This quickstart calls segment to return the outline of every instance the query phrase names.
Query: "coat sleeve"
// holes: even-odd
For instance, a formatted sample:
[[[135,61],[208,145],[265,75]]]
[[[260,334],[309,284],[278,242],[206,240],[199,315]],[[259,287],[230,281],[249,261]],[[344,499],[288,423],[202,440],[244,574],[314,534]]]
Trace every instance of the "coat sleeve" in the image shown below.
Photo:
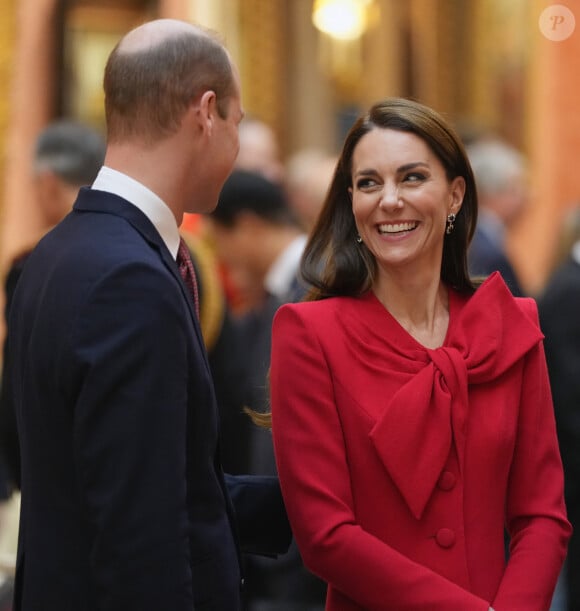
[[[95,286],[72,327],[69,360],[60,369],[68,373],[61,386],[74,394],[74,447],[78,486],[91,529],[90,537],[90,566],[95,598],[95,608],[119,611],[123,609],[190,611],[194,606],[190,562],[186,475],[187,383],[191,352],[186,309],[177,285],[169,276],[140,263],[113,271]]]
[[[563,497],[563,471],[558,446],[550,388],[543,347],[541,342],[527,354],[523,375],[516,445],[508,485],[506,512],[507,527],[510,535],[510,558],[493,606],[496,611],[539,611],[549,609],[554,588],[566,554],[567,542],[571,534],[571,526],[567,520]],[[525,300],[527,314],[538,324],[537,308],[532,300]]]
[[[275,557],[288,551],[292,539],[292,535],[283,501],[277,476],[247,475],[235,475],[225,474],[225,480],[235,511],[240,546],[243,553]]]
[[[356,520],[349,471],[340,419],[334,400],[333,374],[317,337],[314,323],[306,324],[297,305],[287,305],[280,309],[274,321],[270,383],[274,442],[279,475],[291,525],[306,566],[358,605],[369,611],[443,609],[447,611],[488,611],[490,601],[484,601],[429,569],[411,560],[361,528]]]

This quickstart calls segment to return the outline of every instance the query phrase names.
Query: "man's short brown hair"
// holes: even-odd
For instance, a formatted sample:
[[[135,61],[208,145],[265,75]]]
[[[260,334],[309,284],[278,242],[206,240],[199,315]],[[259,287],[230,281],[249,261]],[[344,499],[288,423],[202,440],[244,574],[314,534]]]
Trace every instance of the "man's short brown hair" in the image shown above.
[[[128,50],[123,48],[123,41],[119,42],[108,59],[104,75],[105,109],[109,142],[135,138],[156,141],[175,132],[187,108],[196,97],[209,90],[216,92],[218,112],[223,119],[227,116],[228,100],[234,93],[234,84],[232,67],[228,53],[213,33],[199,28],[192,28],[191,32],[180,32],[142,49]]]

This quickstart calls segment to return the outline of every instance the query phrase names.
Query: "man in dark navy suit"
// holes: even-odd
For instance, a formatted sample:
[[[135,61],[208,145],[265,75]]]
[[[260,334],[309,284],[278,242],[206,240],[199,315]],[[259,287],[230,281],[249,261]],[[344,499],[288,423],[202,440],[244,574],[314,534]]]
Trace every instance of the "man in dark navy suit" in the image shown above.
[[[195,281],[177,230],[184,212],[209,212],[215,207],[220,190],[233,165],[238,149],[238,124],[243,115],[238,74],[226,50],[212,34],[185,22],[158,19],[134,29],[121,40],[109,57],[104,77],[107,142],[105,163],[91,188],[82,188],[72,212],[38,244],[27,262],[14,295],[9,326],[10,371],[20,439],[22,499],[14,610],[201,611],[237,611],[240,607],[241,570],[238,531],[244,549],[275,554],[277,542],[269,537],[268,526],[284,538],[280,494],[275,480],[231,481],[233,493],[240,502],[237,522],[218,458],[218,420],[214,391],[198,322]],[[245,527],[257,524],[256,537]]]

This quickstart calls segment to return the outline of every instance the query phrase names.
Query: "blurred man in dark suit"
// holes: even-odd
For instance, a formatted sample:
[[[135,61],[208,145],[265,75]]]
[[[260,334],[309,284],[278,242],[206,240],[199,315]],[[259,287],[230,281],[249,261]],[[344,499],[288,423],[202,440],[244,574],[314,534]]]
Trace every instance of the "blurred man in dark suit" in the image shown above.
[[[568,611],[580,610],[580,391],[580,205],[566,215],[557,247],[566,253],[552,272],[538,300],[538,305],[542,330],[545,335],[544,344],[553,398],[557,429],[564,470],[566,505],[569,519],[575,529],[569,543],[563,582]]]
[[[51,123],[37,136],[33,164],[33,171],[36,200],[41,219],[41,227],[46,231],[62,220],[71,210],[80,187],[92,184],[103,162],[105,154],[105,141],[101,134],[90,126],[72,120],[62,119]],[[20,487],[20,459],[14,409],[9,388],[9,380],[6,376],[2,381],[0,392],[0,454],[6,469],[7,488],[4,494],[8,497],[12,489]],[[7,324],[15,288],[34,245],[15,256],[10,266],[5,281],[5,316]],[[6,371],[10,359],[10,355],[5,341],[3,364]]]
[[[469,271],[472,276],[487,276],[494,271],[499,271],[507,285],[515,296],[522,296],[524,291],[506,251],[507,232],[516,224],[528,204],[528,190],[525,161],[522,155],[512,147],[502,141],[491,139],[482,139],[471,144],[467,150],[476,180],[479,206],[477,226],[468,254]]]
[[[251,307],[237,320],[244,349],[248,393],[245,404],[257,413],[269,410],[268,373],[269,369],[272,320],[278,307],[292,298],[296,292],[297,273],[306,238],[295,214],[290,207],[287,195],[282,185],[265,177],[262,173],[236,169],[226,181],[220,194],[218,206],[208,218],[217,256],[222,258],[239,287],[251,292]],[[323,611],[327,585],[311,574],[303,565],[297,547],[293,544],[288,554],[275,560],[252,557],[246,558],[247,574],[246,611]],[[255,426],[248,419],[246,425],[239,428],[238,435],[244,442],[245,452],[237,458],[251,473],[263,475],[276,475],[276,470],[271,431]]]

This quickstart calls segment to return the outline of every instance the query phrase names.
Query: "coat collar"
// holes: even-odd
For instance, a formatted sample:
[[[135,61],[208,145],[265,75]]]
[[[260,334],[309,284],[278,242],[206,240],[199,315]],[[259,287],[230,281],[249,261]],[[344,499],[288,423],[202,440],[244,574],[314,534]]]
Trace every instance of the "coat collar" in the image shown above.
[[[157,249],[163,250],[164,243],[158,231],[145,214],[138,208],[127,200],[117,195],[103,191],[93,190],[87,187],[82,187],[79,192],[79,195],[72,210],[106,214],[112,214],[123,218],[127,221],[153,246]],[[168,255],[170,256],[169,252],[165,246]]]
[[[192,297],[182,279],[175,261],[158,231],[150,220],[140,209],[120,196],[103,191],[95,190],[84,187],[79,190],[79,195],[73,207],[73,211],[116,215],[126,220],[159,254],[169,272],[174,276],[181,287],[182,292],[191,313],[198,338],[203,345],[201,330]]]

